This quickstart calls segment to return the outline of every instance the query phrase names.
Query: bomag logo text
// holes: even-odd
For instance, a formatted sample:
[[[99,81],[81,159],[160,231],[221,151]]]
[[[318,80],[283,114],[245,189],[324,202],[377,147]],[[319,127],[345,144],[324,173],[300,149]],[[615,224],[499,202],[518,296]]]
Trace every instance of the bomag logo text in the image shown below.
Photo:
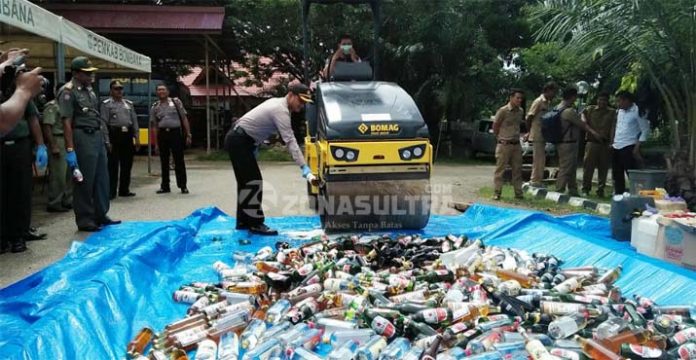
[[[398,124],[371,124],[370,127],[370,132],[373,133],[395,133],[399,132],[400,129]]]

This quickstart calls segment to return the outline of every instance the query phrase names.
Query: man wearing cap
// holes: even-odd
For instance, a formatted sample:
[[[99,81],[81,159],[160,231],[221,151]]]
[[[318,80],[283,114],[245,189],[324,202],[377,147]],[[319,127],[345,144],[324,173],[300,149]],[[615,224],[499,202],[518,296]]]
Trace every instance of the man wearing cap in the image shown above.
[[[291,124],[291,113],[296,113],[302,110],[305,103],[312,102],[311,93],[307,86],[299,83],[290,85],[287,96],[267,100],[241,117],[227,134],[225,141],[225,148],[228,152],[232,163],[237,184],[237,196],[236,229],[243,230],[248,230],[253,233],[263,235],[277,235],[277,232],[264,224],[265,219],[262,207],[262,178],[255,154],[258,145],[275,133],[279,133],[296,164],[301,168],[302,176],[311,182],[315,180],[315,176],[311,172],[297,143]]]
[[[73,186],[70,173],[67,168],[65,146],[63,122],[61,120],[57,100],[53,99],[44,106],[42,120],[43,131],[45,141],[51,153],[49,160],[48,191],[48,202],[46,210],[49,212],[69,212],[72,208],[72,196]],[[59,89],[65,84],[58,84]]]
[[[139,130],[136,113],[132,102],[123,97],[123,84],[116,79],[110,82],[110,97],[102,102],[100,112],[102,119],[108,126],[111,147],[108,156],[108,160],[110,187],[110,199],[116,198],[118,188],[118,196],[125,197],[136,196],[130,190],[131,171],[133,162],[133,158],[136,147],[139,148]]]
[[[109,182],[107,153],[108,139],[108,131],[99,114],[99,103],[98,98],[91,85],[93,73],[97,70],[86,57],[80,56],[73,59],[71,65],[72,79],[60,89],[57,97],[60,115],[64,126],[64,135],[66,150],[66,162],[71,172],[78,168],[83,175],[83,180],[75,184],[73,195],[73,207],[76,218],[76,223],[80,231],[92,232],[101,230],[103,226],[121,223],[108,218],[107,214],[109,207]]]
[[[182,194],[188,194],[186,169],[184,159],[184,147],[191,145],[192,136],[185,108],[179,98],[170,98],[168,88],[163,84],[159,84],[156,89],[159,100],[154,103],[150,111],[150,121],[153,125],[153,130],[156,141],[156,150],[160,153],[161,171],[161,185],[156,194],[161,194],[170,193],[170,178],[169,176],[170,170],[169,160],[170,154],[173,158],[177,185],[180,189]]]

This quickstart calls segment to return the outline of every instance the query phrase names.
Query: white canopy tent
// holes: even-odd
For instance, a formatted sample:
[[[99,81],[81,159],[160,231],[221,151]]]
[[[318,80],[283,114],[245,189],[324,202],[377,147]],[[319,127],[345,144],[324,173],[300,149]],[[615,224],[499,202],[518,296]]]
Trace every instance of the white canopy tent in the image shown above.
[[[138,72],[151,73],[151,59],[147,57],[52,13],[26,0],[0,0],[0,46],[5,49],[14,47],[30,49],[30,66],[42,66],[47,72],[56,72],[56,81],[64,81],[65,61],[79,55],[89,56],[96,67],[112,72]]]

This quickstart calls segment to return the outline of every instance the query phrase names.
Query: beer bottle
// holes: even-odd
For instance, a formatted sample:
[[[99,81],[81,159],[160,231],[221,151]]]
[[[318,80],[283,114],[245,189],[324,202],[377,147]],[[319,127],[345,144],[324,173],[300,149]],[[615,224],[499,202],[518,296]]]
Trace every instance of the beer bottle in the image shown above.
[[[533,278],[534,277],[524,275],[511,270],[497,269],[495,272],[496,276],[503,280],[516,280],[522,287],[527,288],[531,288],[537,283],[537,279]]]
[[[201,359],[202,360],[217,360],[218,345],[213,341],[209,339],[206,339],[197,344],[197,348],[196,355],[195,359],[197,360]]]
[[[646,325],[646,321],[644,317],[637,310],[635,305],[629,302],[624,303],[624,308],[630,319],[633,324],[639,327],[643,327]]]
[[[226,289],[228,291],[247,294],[255,295],[259,295],[264,294],[267,290],[267,285],[262,282],[235,282],[237,283],[232,283],[227,286]]]
[[[351,359],[357,348],[358,344],[351,339],[345,342],[339,346],[334,346],[332,351],[327,355],[327,360],[344,360]]]
[[[240,341],[242,349],[248,351],[254,348],[257,344],[266,329],[266,323],[262,320],[257,319],[253,319],[242,333],[240,337]]]
[[[626,343],[638,345],[642,344],[649,340],[652,334],[649,330],[645,329],[631,329],[618,334],[614,336],[609,337],[600,341],[605,347],[614,352],[618,353],[622,344]]]
[[[169,357],[170,360],[189,360],[189,358],[186,352],[186,351],[183,350],[179,348],[177,348],[170,352]]]
[[[438,270],[431,271],[423,275],[416,276],[415,280],[421,282],[419,281],[424,281],[430,283],[446,282],[450,282],[454,281],[454,274],[450,271],[446,269],[440,269]]]
[[[430,345],[425,351],[421,357],[421,360],[435,360],[439,350],[441,342],[443,341],[443,337],[440,335],[436,335],[435,338]]]
[[[376,334],[383,336],[389,339],[395,336],[397,331],[395,326],[392,322],[387,319],[383,317],[378,315],[372,319],[370,327],[374,330]]]
[[[653,307],[653,311],[655,314],[678,315],[684,317],[690,321],[688,322],[694,323],[696,320],[696,304],[692,305],[670,306],[657,306]]]
[[[576,314],[571,314],[560,317],[550,323],[548,327],[548,333],[552,338],[557,339],[566,338],[576,333],[587,325],[588,321],[588,313],[574,313]]]
[[[620,348],[620,355],[630,359],[642,360],[655,359],[664,360],[668,360],[671,358],[667,353],[667,352],[660,349],[639,345],[633,344],[622,344]]]
[[[431,336],[437,334],[437,331],[428,325],[424,323],[415,321],[409,318],[404,318],[404,324],[405,328],[414,333],[418,335]]]
[[[581,337],[576,335],[574,338],[580,345],[583,350],[584,354],[590,358],[596,360],[623,360],[623,358],[618,354],[609,349],[600,343],[594,340],[590,339],[585,339]]]
[[[377,360],[380,353],[386,347],[387,343],[386,339],[383,336],[376,335],[368,341],[362,345],[356,350],[355,357],[358,360]]]
[[[668,353],[672,358],[676,358],[682,360],[696,360],[696,343],[692,342],[689,342],[673,349],[668,351]]]
[[[622,270],[622,265],[618,265],[617,267],[611,270],[606,272],[601,276],[599,278],[596,283],[603,283],[601,284],[611,285],[618,279],[621,274]]]
[[[690,327],[676,333],[668,339],[668,344],[670,348],[676,347],[688,342],[696,340],[696,327]]]
[[[152,341],[155,336],[155,332],[149,327],[142,328],[130,342],[127,348],[127,355],[134,357],[138,354],[142,355],[147,347]]]
[[[239,355],[239,341],[238,337],[236,333],[230,331],[222,335],[220,341],[218,349],[218,360],[237,360]]]
[[[549,353],[554,356],[561,359],[572,360],[587,360],[588,358],[581,351],[577,351],[573,349],[560,348],[556,347],[549,350]]]
[[[554,358],[548,351],[545,347],[540,340],[530,337],[521,326],[518,331],[523,336],[525,344],[525,348],[530,355],[533,360],[553,360]]]

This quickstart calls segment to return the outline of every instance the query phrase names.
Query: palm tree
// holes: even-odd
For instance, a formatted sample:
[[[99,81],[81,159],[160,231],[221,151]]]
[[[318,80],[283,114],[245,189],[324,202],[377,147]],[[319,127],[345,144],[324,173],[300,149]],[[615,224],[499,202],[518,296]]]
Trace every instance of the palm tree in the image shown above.
[[[532,17],[543,24],[536,34],[538,40],[561,42],[566,48],[578,54],[578,61],[600,61],[611,70],[625,72],[627,68],[640,69],[641,76],[646,76],[658,91],[662,100],[663,114],[673,129],[673,150],[688,149],[690,163],[696,159],[696,3],[692,0],[544,0],[532,8]],[[688,144],[683,144],[681,135],[687,134]]]

